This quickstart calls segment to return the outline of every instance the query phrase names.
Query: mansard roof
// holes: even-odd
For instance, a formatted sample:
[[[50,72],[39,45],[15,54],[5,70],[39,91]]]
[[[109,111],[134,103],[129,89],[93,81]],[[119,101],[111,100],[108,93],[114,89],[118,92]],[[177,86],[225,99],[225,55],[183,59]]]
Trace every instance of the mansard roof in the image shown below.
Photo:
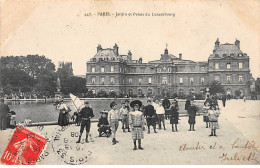
[[[214,53],[215,55],[217,54],[221,57],[223,57],[224,54],[229,55],[234,54],[236,56],[241,53],[243,53],[239,48],[239,47],[234,44],[224,43],[226,44],[222,44],[217,48],[216,49]]]
[[[114,57],[114,58],[118,57],[115,53],[113,49],[109,48],[105,49],[102,49],[96,53],[97,54],[93,57],[98,58],[110,58]]]

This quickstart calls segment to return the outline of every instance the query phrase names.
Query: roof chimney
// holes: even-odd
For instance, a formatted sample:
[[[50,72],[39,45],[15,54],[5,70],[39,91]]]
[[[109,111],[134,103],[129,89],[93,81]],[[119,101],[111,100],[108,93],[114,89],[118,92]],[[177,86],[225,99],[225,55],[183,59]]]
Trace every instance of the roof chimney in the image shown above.
[[[114,53],[118,56],[119,55],[118,50],[119,47],[118,47],[116,43],[115,44],[113,48],[114,49]]]
[[[215,43],[215,46],[213,52],[215,52],[219,47],[220,41],[219,43],[219,39],[218,37]]]
[[[102,48],[100,44],[98,44],[97,50],[97,54],[101,49],[102,51]]]
[[[132,54],[130,50],[128,52],[129,59],[132,60]]]
[[[236,39],[235,44],[240,50],[240,41]]]
[[[142,58],[140,56],[139,61],[139,63],[142,63]]]
[[[179,53],[179,60],[182,60],[182,53]]]

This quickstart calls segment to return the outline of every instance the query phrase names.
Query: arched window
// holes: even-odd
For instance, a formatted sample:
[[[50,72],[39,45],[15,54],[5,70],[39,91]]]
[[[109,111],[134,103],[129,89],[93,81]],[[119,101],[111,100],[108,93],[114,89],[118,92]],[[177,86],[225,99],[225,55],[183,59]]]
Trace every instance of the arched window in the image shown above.
[[[96,94],[96,93],[95,89],[92,89],[92,93],[95,94]]]
[[[129,96],[132,96],[133,92],[133,90],[131,89],[128,90]]]
[[[191,96],[192,95],[195,93],[194,89],[191,88],[189,91]]]
[[[142,96],[142,90],[140,89],[138,89],[138,96]]]
[[[152,89],[148,89],[147,94],[147,95],[149,98],[152,94]]]
[[[226,91],[226,95],[232,95],[232,93],[231,89],[228,88]]]
[[[240,89],[240,96],[243,96],[244,95],[244,91],[241,87]]]
[[[183,95],[184,94],[183,89],[179,89],[179,95]]]

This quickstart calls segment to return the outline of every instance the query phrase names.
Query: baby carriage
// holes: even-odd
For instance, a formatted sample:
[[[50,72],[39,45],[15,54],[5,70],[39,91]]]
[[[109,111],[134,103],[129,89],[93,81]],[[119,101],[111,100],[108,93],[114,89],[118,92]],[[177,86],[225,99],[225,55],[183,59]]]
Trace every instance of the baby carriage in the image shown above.
[[[98,127],[99,137],[106,136],[107,138],[111,135],[111,131],[110,126],[108,122],[107,117],[108,111],[104,111],[100,112],[101,114],[101,116],[98,123]]]

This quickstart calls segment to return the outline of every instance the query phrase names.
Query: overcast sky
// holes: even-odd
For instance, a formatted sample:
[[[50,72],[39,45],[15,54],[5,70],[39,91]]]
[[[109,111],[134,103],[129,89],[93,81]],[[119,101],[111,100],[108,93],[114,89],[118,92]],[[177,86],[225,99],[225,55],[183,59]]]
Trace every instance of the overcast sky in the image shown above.
[[[250,66],[253,77],[260,77],[260,13],[259,2],[251,0],[247,1],[169,1],[162,2],[156,1],[133,2],[129,1],[120,2],[118,1],[99,1],[69,0],[57,2],[53,0],[45,1],[38,1],[22,2],[15,0],[11,1],[4,1],[1,5],[1,56],[35,54],[44,55],[51,60],[57,65],[58,61],[71,61],[75,75],[84,75],[86,72],[86,62],[95,55],[97,45],[101,44],[103,48],[112,48],[116,42],[119,47],[119,54],[126,54],[130,49],[134,59],[139,59],[141,56],[145,62],[152,60],[159,59],[165,48],[167,42],[169,53],[178,56],[179,52],[183,54],[183,59],[190,59],[196,61],[206,61],[212,52],[216,39],[219,38],[221,44],[226,43],[234,43],[237,37],[240,41],[241,50],[250,56]],[[175,13],[175,17],[165,16],[129,16],[125,17],[105,16],[95,16],[89,17],[84,14],[90,12],[94,15],[101,11],[108,12],[115,15],[115,12],[136,13]]]

